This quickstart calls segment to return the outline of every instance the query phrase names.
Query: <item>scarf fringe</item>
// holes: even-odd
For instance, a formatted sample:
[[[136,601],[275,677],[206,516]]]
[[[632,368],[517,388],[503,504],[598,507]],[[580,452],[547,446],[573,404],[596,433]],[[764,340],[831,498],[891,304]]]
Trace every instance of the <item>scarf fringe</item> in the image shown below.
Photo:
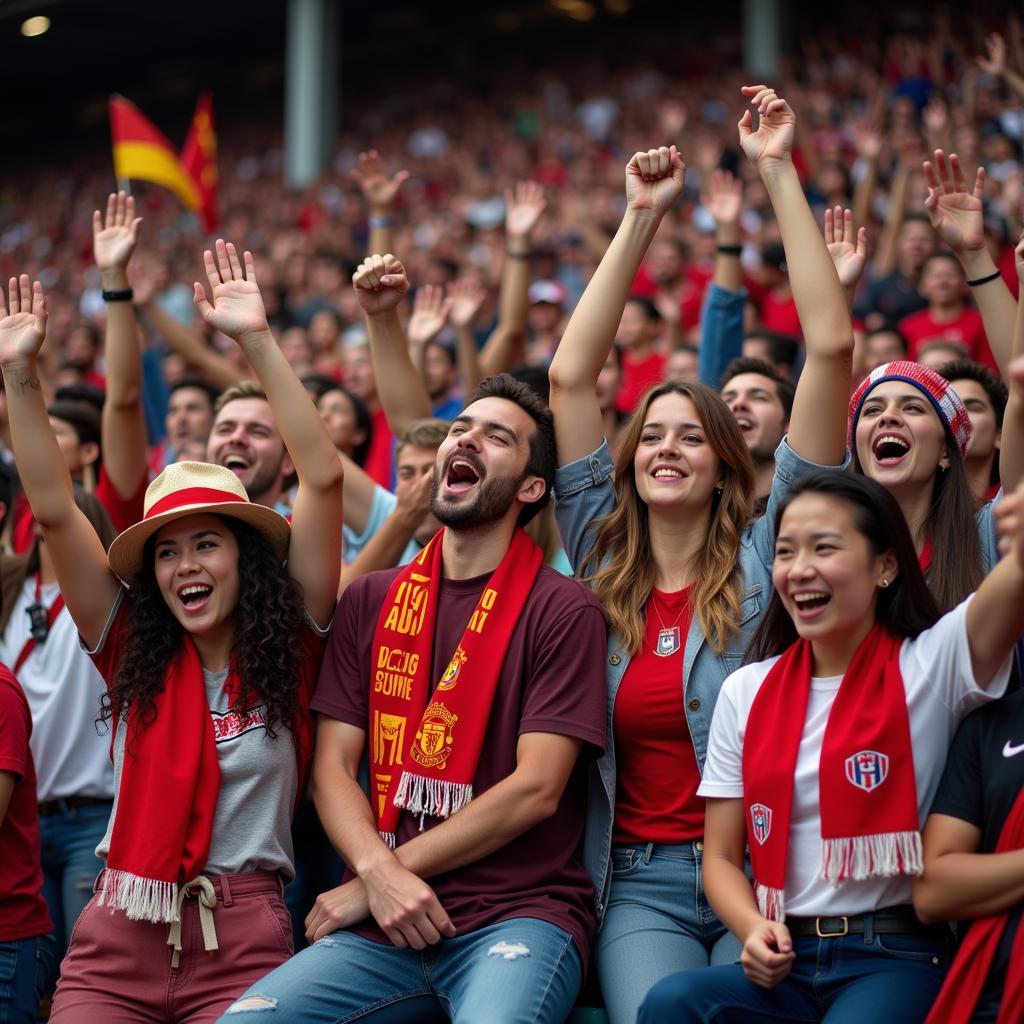
[[[784,890],[780,888],[774,888],[755,882],[754,889],[757,902],[761,915],[768,920],[782,922],[785,916]]]
[[[177,903],[178,887],[176,883],[141,877],[124,870],[109,869],[104,870],[103,881],[98,904],[122,910],[130,920],[142,920],[158,923],[166,923],[178,920]]]
[[[379,833],[380,837],[391,850],[396,849],[397,841],[395,832],[387,832],[381,831]]]
[[[424,828],[424,819],[426,815],[447,818],[470,803],[473,798],[473,788],[471,783],[460,783],[428,778],[406,771],[402,774],[394,799],[395,806],[420,815],[420,830]]]
[[[848,879],[856,880],[901,875],[920,875],[923,871],[923,857],[921,837],[917,830],[822,840],[822,865],[821,878],[835,885]]]

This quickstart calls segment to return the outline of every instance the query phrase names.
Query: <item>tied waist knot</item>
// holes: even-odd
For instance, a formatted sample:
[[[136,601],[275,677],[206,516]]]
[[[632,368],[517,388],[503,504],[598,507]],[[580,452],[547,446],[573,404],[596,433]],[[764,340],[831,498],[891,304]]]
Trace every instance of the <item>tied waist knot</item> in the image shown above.
[[[181,939],[181,921],[184,901],[190,892],[197,891],[199,907],[199,919],[204,941],[204,948],[207,952],[219,949],[213,916],[213,911],[217,902],[217,893],[208,877],[200,875],[179,887],[174,904],[174,915],[168,935],[167,944],[173,946],[172,969],[177,969],[179,965],[179,956],[182,948]]]

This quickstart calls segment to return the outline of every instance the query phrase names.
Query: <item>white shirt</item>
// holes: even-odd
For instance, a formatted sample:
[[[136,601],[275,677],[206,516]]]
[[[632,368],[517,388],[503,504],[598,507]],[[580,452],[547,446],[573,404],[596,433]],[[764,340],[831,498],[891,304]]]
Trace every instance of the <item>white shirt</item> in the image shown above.
[[[986,690],[980,689],[973,676],[966,626],[968,599],[915,639],[902,642],[899,662],[905,687],[913,753],[920,823],[921,827],[933,801],[956,726],[969,711],[1004,694],[1010,673],[1012,653],[1007,658]],[[826,916],[859,914],[883,907],[911,903],[912,880],[906,876],[841,882],[836,887],[821,879],[821,833],[818,770],[826,722],[843,677],[812,678],[806,719],[797,759],[785,883],[785,914],[796,916]],[[700,797],[743,798],[742,755],[746,724],[753,701],[777,657],[740,668],[726,679],[714,711]]]
[[[36,767],[38,800],[43,803],[60,797],[81,796],[112,799],[114,790],[109,728],[95,726],[106,685],[89,657],[80,648],[77,628],[65,607],[56,618],[44,643],[36,645],[16,674],[30,706],[33,722],[30,745]],[[35,600],[35,578],[30,575],[19,593],[0,641],[0,660],[12,669],[26,642],[31,638],[27,609]],[[59,585],[55,583],[42,586],[40,601],[48,611],[59,592]]]

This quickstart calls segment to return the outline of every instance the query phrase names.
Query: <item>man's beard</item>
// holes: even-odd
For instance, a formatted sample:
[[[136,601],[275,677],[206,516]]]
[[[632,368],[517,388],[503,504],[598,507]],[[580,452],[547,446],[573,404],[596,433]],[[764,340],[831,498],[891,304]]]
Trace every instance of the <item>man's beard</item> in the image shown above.
[[[453,530],[468,532],[488,527],[503,518],[514,501],[517,491],[525,478],[525,474],[517,478],[507,477],[486,478],[482,480],[476,495],[471,501],[464,503],[447,502],[440,497],[442,475],[435,469],[431,496],[430,509],[435,518],[444,526]]]

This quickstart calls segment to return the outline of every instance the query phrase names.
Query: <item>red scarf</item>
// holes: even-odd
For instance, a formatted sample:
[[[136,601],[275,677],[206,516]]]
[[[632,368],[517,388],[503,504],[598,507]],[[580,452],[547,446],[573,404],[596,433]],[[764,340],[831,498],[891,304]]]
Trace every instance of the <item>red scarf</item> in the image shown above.
[[[973,1013],[988,974],[997,948],[1010,916],[1008,911],[977,919],[972,923],[925,1024],[967,1024]],[[1014,939],[1009,966],[996,1024],[1014,1024],[1024,1019],[1024,922],[1022,922]],[[1024,789],[1016,799],[999,836],[995,854],[1024,848]]]
[[[901,642],[876,623],[855,652],[831,707],[823,740],[818,773],[822,847],[821,877],[831,883],[922,872],[922,857],[913,758],[905,692],[899,665]],[[811,642],[802,639],[790,647],[770,670],[750,709],[743,747],[743,781],[749,843],[759,909],[766,918],[784,921],[784,889],[796,762],[807,713],[813,665]]]
[[[168,665],[162,690],[154,697],[155,718],[139,728],[136,714],[130,714],[112,835],[99,903],[122,909],[131,920],[173,922],[178,886],[201,874],[209,855],[220,782],[219,762],[201,662],[192,640],[185,636],[180,654]],[[312,750],[312,731],[308,713],[309,694],[303,687],[296,693],[298,708],[292,734],[299,770],[299,794],[302,790]],[[233,707],[242,689],[232,665],[224,688]],[[121,644],[113,630],[106,644]],[[124,623],[124,609],[118,613],[117,627]],[[120,710],[115,708],[115,721],[120,720]],[[308,638],[302,638],[304,652]]]
[[[443,528],[392,581],[377,621],[372,648],[373,684],[370,696],[370,719],[372,731],[371,768],[374,776],[375,816],[380,836],[393,848],[401,808],[422,815],[448,817],[473,799],[472,785],[500,672],[511,637],[544,559],[541,550],[521,529],[515,532],[508,550],[485,587],[461,639],[433,693],[430,676],[442,566]]]

